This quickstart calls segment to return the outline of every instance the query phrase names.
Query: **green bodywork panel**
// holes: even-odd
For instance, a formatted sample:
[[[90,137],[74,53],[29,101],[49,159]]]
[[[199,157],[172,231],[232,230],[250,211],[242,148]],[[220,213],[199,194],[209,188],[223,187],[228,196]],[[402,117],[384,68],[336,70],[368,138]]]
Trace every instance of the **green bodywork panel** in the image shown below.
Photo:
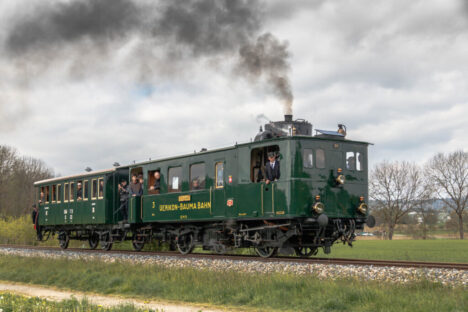
[[[104,197],[94,200],[40,204],[40,224],[47,225],[90,224],[113,224],[121,220],[121,214],[116,212],[120,204],[117,188],[117,184],[123,179],[129,180],[132,172],[142,173],[144,178],[144,196],[130,198],[128,207],[129,223],[152,222],[177,222],[231,219],[282,219],[316,216],[312,209],[318,195],[325,206],[324,214],[332,218],[346,218],[365,217],[356,212],[362,195],[367,202],[368,190],[367,149],[368,143],[328,138],[295,136],[267,140],[238,145],[233,147],[136,164],[96,175],[77,176],[72,179],[58,180],[35,183],[39,191],[42,187],[55,185],[61,183],[63,193],[65,183],[89,180],[89,188],[93,179],[103,178],[105,182]],[[278,181],[268,184],[264,182],[253,182],[253,155],[262,149],[266,150],[273,148],[278,150],[281,172],[281,177]],[[303,156],[304,149],[322,149],[325,153],[325,168],[305,168]],[[205,163],[205,187],[200,190],[190,190],[190,165]],[[181,188],[176,193],[168,192],[168,169],[181,166]],[[149,173],[159,169],[161,176],[161,194],[149,194]],[[361,170],[346,170],[346,152],[361,153]],[[223,187],[216,187],[215,170],[217,162],[224,165]],[[342,186],[335,182],[339,167],[347,180]]]

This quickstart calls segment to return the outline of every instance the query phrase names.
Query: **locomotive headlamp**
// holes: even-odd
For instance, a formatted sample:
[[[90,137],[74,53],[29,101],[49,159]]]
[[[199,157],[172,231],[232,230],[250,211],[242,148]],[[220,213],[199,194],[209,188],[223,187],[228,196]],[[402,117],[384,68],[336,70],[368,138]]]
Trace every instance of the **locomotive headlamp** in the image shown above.
[[[365,203],[361,203],[358,207],[357,209],[359,213],[360,212],[362,214],[366,214],[368,209],[368,205]]]
[[[340,184],[341,185],[345,183],[345,176],[341,174],[336,178],[337,185],[338,184]]]
[[[324,210],[324,204],[320,202],[316,202],[313,206],[314,213],[315,211],[317,214],[321,214]]]

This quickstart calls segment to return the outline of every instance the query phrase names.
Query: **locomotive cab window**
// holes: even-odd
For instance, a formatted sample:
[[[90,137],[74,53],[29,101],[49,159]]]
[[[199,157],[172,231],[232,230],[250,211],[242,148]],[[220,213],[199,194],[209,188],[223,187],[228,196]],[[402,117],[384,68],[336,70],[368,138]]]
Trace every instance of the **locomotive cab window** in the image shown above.
[[[197,190],[204,189],[205,187],[205,164],[203,163],[199,163],[197,164],[192,164],[190,167],[190,190]]]
[[[251,171],[251,182],[260,182],[265,180],[265,165],[269,162],[268,155],[273,152],[278,160],[279,158],[279,152],[280,150],[278,145],[271,145],[273,146],[268,146],[256,148],[252,150],[251,155],[251,165],[250,163]]]
[[[356,170],[356,160],[354,152],[346,152],[346,168],[349,170]]]
[[[325,168],[325,153],[323,149],[317,149],[316,152],[316,167],[321,169]]]
[[[104,180],[103,178],[99,178],[98,181],[98,199],[102,199],[103,198],[104,190]]]
[[[223,162],[219,162],[215,164],[215,187],[218,188],[223,188],[224,186],[224,164]]]
[[[304,149],[303,154],[303,163],[305,168],[313,168],[313,150],[311,149]]]
[[[95,179],[93,179],[91,183],[91,198],[92,200],[96,200],[97,198],[97,188],[98,190],[97,184],[97,180]]]
[[[169,192],[179,192],[181,191],[182,179],[182,167],[173,167],[168,169],[168,188]]]
[[[362,153],[358,152],[356,154],[356,169],[357,171],[361,171],[363,170],[362,165]]]

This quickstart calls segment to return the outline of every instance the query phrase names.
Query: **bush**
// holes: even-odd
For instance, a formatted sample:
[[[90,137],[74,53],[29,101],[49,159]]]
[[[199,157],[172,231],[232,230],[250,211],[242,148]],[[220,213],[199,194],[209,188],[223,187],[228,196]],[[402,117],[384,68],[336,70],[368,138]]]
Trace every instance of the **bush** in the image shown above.
[[[16,218],[14,217],[6,217],[0,218],[0,244],[9,244],[32,245],[38,245],[38,242],[36,238],[36,233],[34,229],[34,225],[32,224],[31,217],[27,215],[24,215]]]

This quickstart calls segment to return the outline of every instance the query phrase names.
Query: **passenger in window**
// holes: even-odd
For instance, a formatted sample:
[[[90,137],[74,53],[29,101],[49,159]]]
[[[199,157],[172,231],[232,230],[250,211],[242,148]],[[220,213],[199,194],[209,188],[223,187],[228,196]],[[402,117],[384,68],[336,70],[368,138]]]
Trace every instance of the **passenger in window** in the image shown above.
[[[192,185],[192,190],[198,190],[202,189],[200,187],[200,183],[198,179],[199,178],[195,178],[194,180],[193,178]]]
[[[82,184],[79,182],[77,185],[77,200],[82,200],[83,193],[82,190]]]
[[[118,188],[120,199],[120,206],[118,210],[122,212],[123,220],[125,222],[127,222],[128,216],[128,201],[130,190],[129,192],[129,187],[127,186],[127,182],[126,180],[122,180],[120,184],[119,183]]]
[[[132,177],[132,183],[131,181],[129,192],[130,190],[130,195],[134,197],[137,196],[141,196],[143,193],[142,185],[140,183],[138,179],[136,174],[133,174]]]
[[[268,184],[273,181],[277,181],[280,177],[280,165],[279,161],[276,160],[276,154],[273,152],[269,152],[268,155],[269,162],[267,163],[265,167],[266,179],[266,184]]]
[[[154,179],[155,177],[154,183],[150,188],[149,190],[153,191],[153,193],[158,194],[160,193],[160,173],[159,171],[155,171],[154,174]]]
[[[144,182],[143,174],[139,174],[138,177],[139,182],[142,188],[143,188]]]
[[[355,157],[353,156],[351,156],[347,158],[347,169],[351,170],[355,170]]]
[[[45,195],[43,191],[42,192],[41,190],[40,197],[39,203],[43,203],[44,201],[44,199]]]
[[[99,197],[103,197],[104,181],[102,180],[100,180],[99,185],[100,183],[99,188]]]

